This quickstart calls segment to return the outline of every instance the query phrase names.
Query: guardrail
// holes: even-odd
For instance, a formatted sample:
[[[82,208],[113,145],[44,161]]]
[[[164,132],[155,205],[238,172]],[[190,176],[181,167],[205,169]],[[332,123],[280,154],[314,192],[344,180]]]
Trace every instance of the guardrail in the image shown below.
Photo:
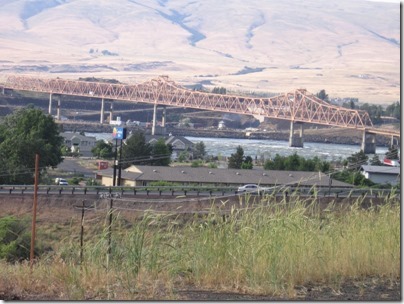
[[[111,187],[101,186],[88,186],[68,185],[64,186],[58,185],[38,185],[38,194],[44,194],[48,195],[52,194],[67,195],[97,195],[101,198],[143,195],[166,196],[219,196],[243,194],[238,192],[236,187],[196,186],[138,186],[134,187],[124,186],[115,186]],[[291,195],[312,196],[324,196],[343,197],[360,196],[383,197],[390,196],[393,190],[389,189],[360,188],[342,187],[321,187],[285,186],[281,185],[262,189],[257,192],[251,192],[250,195],[280,195],[287,196]],[[25,194],[30,194],[34,192],[34,185],[0,185],[0,195]]]

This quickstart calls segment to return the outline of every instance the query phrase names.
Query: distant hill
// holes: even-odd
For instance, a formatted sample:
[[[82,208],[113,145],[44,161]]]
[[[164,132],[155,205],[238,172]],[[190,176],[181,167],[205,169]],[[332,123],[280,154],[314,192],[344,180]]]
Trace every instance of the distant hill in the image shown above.
[[[330,97],[353,97],[365,102],[387,104],[400,99],[400,4],[375,2],[362,0],[249,0],[228,0],[224,1],[206,0],[187,1],[183,0],[30,0],[0,0],[0,76],[9,73],[34,73],[38,76],[75,78],[84,77],[103,77],[114,78],[124,82],[142,82],[162,74],[168,75],[175,81],[183,85],[207,82],[213,86],[227,87],[228,91],[283,93],[298,88],[305,88],[314,93],[324,88]]]

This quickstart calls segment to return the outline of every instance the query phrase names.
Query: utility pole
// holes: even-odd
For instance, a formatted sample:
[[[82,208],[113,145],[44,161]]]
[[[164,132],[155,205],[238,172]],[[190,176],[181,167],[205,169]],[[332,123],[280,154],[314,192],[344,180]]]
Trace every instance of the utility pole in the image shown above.
[[[32,271],[34,258],[35,236],[36,238],[36,222],[37,202],[37,192],[38,188],[39,168],[39,154],[35,154],[35,170],[34,191],[34,196],[33,209],[32,226],[31,237],[30,258],[30,269],[32,273]]]

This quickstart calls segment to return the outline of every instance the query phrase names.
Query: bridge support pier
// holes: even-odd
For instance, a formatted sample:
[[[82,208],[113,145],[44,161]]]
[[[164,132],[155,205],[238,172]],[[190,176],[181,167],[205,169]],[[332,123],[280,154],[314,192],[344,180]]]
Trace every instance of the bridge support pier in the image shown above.
[[[49,103],[48,114],[51,115],[52,113],[52,93],[50,93],[49,98]]]
[[[61,120],[60,109],[61,111],[61,96],[58,96],[57,99],[58,102],[57,107],[57,114],[56,116],[57,120]]]
[[[166,120],[166,106],[163,107],[162,120],[162,125],[161,123],[162,128],[165,128]]]
[[[109,121],[110,123],[113,119],[113,100],[111,100],[110,109]]]
[[[105,101],[103,97],[101,100],[101,104],[100,119],[100,124],[103,124],[104,120],[104,113]]]
[[[399,144],[399,139],[397,138],[393,135],[391,137],[391,142],[390,144],[391,148],[398,148]]]
[[[155,102],[154,107],[153,114],[152,129],[151,135],[155,135],[156,128],[156,124],[157,118],[156,120],[157,112],[157,105]]]
[[[292,147],[299,147],[303,148],[304,143],[303,128],[303,123],[300,122],[296,123],[296,125],[300,125],[300,129],[298,133],[296,135],[294,131],[295,124],[293,120],[292,122],[291,120],[290,129],[289,146]]]
[[[376,150],[376,141],[375,134],[370,134],[365,131],[363,133],[362,139],[361,150],[366,154],[375,154]]]
[[[166,133],[166,125],[165,127],[166,121],[166,106],[164,106],[163,109],[162,116],[161,131],[162,135],[165,135]]]

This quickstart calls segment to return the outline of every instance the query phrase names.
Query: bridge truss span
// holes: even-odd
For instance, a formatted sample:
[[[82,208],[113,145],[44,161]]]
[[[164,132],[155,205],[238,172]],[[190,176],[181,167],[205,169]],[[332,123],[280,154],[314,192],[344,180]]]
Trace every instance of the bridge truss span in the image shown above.
[[[45,93],[99,98],[171,106],[249,115],[280,119],[298,122],[310,123],[347,128],[362,129],[372,128],[373,125],[367,112],[334,106],[318,98],[304,89],[297,89],[291,92],[268,98],[261,98],[231,95],[216,94],[189,90],[177,84],[166,76],[161,76],[146,82],[134,85],[70,80],[57,78],[53,79],[45,79],[36,77],[12,75],[7,77],[3,86],[7,89],[41,92]]]

